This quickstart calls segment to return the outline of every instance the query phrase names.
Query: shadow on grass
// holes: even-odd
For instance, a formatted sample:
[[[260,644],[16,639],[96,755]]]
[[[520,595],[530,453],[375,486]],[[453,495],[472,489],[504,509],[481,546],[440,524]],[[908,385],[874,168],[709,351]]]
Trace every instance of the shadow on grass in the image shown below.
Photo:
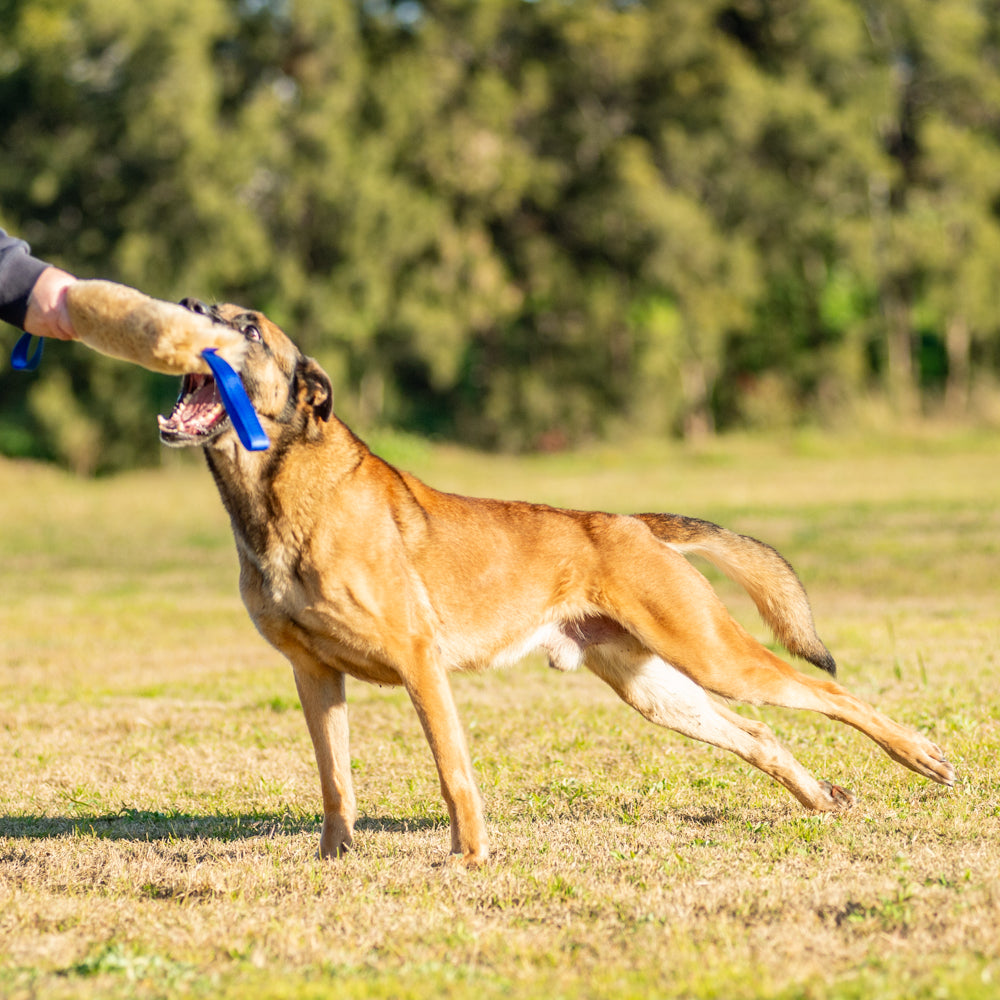
[[[705,827],[713,826],[727,821],[730,817],[725,810],[710,808],[706,808],[698,812],[690,811],[681,812],[677,813],[678,818],[688,823],[696,826]]]
[[[320,835],[322,816],[284,811],[231,814],[196,814],[125,808],[116,812],[83,816],[0,816],[0,838],[23,839],[42,839],[58,837],[94,837],[111,840],[200,840],[235,841],[255,837],[304,834]],[[355,826],[355,832],[401,832],[431,829],[447,826],[447,819],[431,817],[366,817],[360,817]]]

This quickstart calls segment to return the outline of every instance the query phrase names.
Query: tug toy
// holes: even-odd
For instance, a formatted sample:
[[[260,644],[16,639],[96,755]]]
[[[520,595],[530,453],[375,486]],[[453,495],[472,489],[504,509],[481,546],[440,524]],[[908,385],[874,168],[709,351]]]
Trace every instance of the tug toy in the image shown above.
[[[180,306],[151,298],[127,286],[104,280],[76,281],[66,292],[67,309],[79,340],[99,352],[165,374],[185,375],[191,373],[212,374],[231,422],[243,446],[249,450],[266,450],[269,443],[237,372],[244,358],[248,344],[239,332]],[[24,334],[15,346],[10,360],[16,370],[28,371],[36,369],[42,360],[43,342],[30,354],[31,334]]]

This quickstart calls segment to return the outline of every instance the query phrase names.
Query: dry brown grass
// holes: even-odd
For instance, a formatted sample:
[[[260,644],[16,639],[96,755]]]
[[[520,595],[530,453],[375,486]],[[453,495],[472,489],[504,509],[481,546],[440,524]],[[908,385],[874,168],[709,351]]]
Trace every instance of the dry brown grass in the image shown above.
[[[987,441],[952,441],[840,450],[821,440],[789,449],[750,441],[696,454],[644,450],[519,463],[439,451],[415,451],[407,464],[442,486],[583,506],[678,510],[720,520],[779,545],[802,571],[846,685],[946,745],[961,777],[950,792],[905,773],[854,732],[806,713],[761,713],[807,766],[858,791],[858,808],[835,818],[806,815],[781,789],[730,756],[650,727],[589,675],[558,675],[531,660],[504,674],[455,679],[486,803],[495,855],[485,869],[468,873],[445,864],[448,831],[430,758],[412,711],[401,693],[352,685],[352,748],[361,815],[355,852],[339,864],[317,862],[318,782],[288,668],[256,635],[239,605],[229,530],[205,473],[187,467],[84,484],[38,467],[0,463],[0,862],[0,996],[338,996],[993,997],[1000,991],[1000,814],[997,566],[1000,468]],[[745,601],[725,587],[741,618],[754,623]]]

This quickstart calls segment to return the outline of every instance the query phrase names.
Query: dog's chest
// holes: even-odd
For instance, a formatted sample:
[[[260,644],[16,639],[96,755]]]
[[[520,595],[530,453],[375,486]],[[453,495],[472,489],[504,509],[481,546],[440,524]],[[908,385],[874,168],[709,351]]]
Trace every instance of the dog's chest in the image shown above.
[[[256,610],[292,614],[301,607],[305,599],[304,587],[300,575],[300,548],[273,534],[264,545],[254,546],[242,537],[237,536],[238,548],[241,564],[241,587],[244,599],[253,614]]]
[[[387,616],[391,617],[393,611],[372,575],[361,570],[349,573],[332,552],[326,551],[322,566],[318,565],[309,546],[297,540],[286,540],[275,534],[266,546],[240,545],[241,569],[241,591],[249,612],[256,622],[293,623],[312,638],[344,639],[354,644],[369,645]]]

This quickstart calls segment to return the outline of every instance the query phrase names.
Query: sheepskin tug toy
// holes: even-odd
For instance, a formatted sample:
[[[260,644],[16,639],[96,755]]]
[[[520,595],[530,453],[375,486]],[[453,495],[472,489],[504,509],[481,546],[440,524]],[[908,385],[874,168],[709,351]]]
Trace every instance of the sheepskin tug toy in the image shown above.
[[[267,450],[269,442],[237,373],[247,349],[247,343],[240,333],[181,306],[151,298],[127,286],[104,280],[88,280],[75,282],[66,291],[67,308],[80,341],[103,354],[133,363],[159,373],[181,375],[192,373],[211,375],[228,416],[243,446],[249,451]],[[16,344],[11,357],[12,366],[18,370],[35,370],[41,361],[43,340],[29,355],[31,335],[25,334]]]

